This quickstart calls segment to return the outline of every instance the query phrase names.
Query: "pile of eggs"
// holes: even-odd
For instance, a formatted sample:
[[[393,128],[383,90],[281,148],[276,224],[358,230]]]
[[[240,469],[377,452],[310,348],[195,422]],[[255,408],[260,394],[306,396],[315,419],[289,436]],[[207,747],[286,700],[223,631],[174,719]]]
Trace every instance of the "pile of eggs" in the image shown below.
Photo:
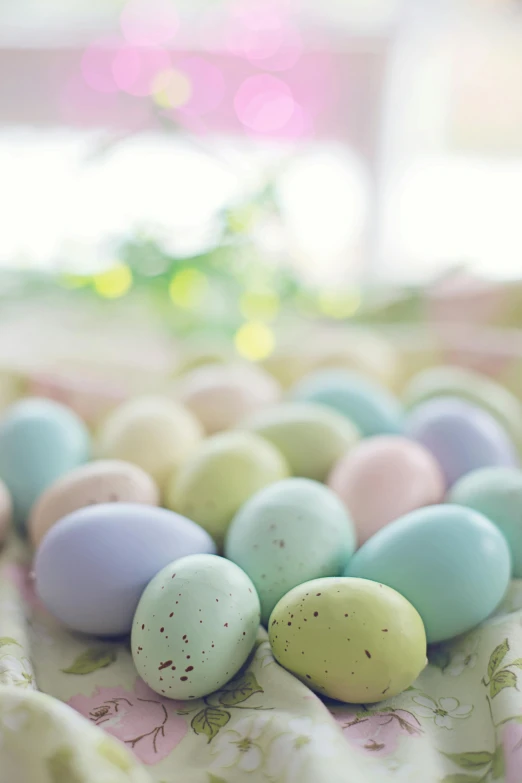
[[[412,379],[400,400],[375,381],[349,369],[321,368],[309,372],[284,394],[275,378],[262,368],[212,364],[192,368],[161,396],[128,400],[112,411],[93,435],[74,412],[50,399],[23,399],[4,411],[0,424],[0,536],[4,535],[10,517],[18,534],[27,536],[34,551],[35,588],[41,601],[52,615],[71,630],[107,637],[131,634],[132,657],[139,675],[157,693],[176,699],[196,699],[223,687],[245,664],[255,645],[260,622],[267,628],[273,654],[279,663],[319,694],[351,703],[371,703],[392,697],[411,685],[426,665],[427,644],[449,640],[483,622],[502,601],[512,575],[522,578],[522,472],[518,467],[522,442],[522,407],[516,398],[489,379],[458,368],[434,368]]]

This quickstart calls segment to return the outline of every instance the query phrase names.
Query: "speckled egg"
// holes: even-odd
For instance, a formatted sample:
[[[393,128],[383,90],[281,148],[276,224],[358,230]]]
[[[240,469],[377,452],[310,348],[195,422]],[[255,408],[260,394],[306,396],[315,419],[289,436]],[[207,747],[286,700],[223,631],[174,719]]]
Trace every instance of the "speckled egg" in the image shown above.
[[[442,502],[445,492],[445,484],[441,469],[431,453],[421,445],[400,436],[377,436],[363,441],[337,463],[328,480],[328,485],[342,500],[350,512],[356,527],[358,543],[362,543],[391,521],[417,508]]]
[[[441,467],[447,487],[451,487],[460,477],[478,468],[490,466],[513,466],[518,464],[518,457],[514,446],[507,433],[493,416],[485,410],[458,398],[440,397],[427,401],[414,409],[407,420],[407,429],[409,436],[420,443],[431,452]]]
[[[140,467],[153,478],[162,491],[167,478],[197,449],[202,439],[203,433],[201,425],[191,412],[176,402],[166,397],[144,397],[128,401],[119,406],[105,421],[100,430],[98,440],[98,456],[108,459],[119,459],[130,462]]]
[[[359,433],[350,420],[328,407],[311,403],[300,403],[296,402],[283,404],[261,411],[240,424],[243,428],[256,432],[275,445],[287,460],[292,475],[322,481],[326,479],[331,468],[340,457],[351,449],[359,438]]]
[[[440,642],[466,632],[486,619],[499,605],[509,585],[511,570],[510,552],[506,540],[495,525],[481,514],[468,508],[449,504],[432,506],[414,511],[392,522],[372,536],[349,560],[345,574],[386,584],[399,592],[416,607],[424,623],[428,642]]]
[[[417,611],[402,595],[386,586],[363,579],[341,578],[316,579],[297,586],[283,597],[276,606],[269,620],[269,636],[274,656],[278,662],[312,689],[325,696],[350,703],[372,703],[393,697],[412,685],[426,664],[426,637],[422,621]]]
[[[8,490],[4,482],[0,480],[0,544],[2,544],[6,537],[12,517],[12,501]]]
[[[38,547],[43,537],[56,522],[77,509],[96,504],[113,502],[142,503],[148,505],[159,505],[159,490],[152,478],[140,468],[130,463],[118,460],[98,460],[79,467],[63,476],[55,482],[42,494],[32,510],[28,525],[29,537],[34,547]]]
[[[144,591],[137,608],[132,627],[131,646],[134,663],[140,676],[157,693],[176,699],[193,699],[205,696],[224,686],[238,671],[245,662],[255,643],[260,617],[259,599],[249,578],[238,566],[220,557],[209,555],[196,555],[181,559],[167,566],[157,574]]]
[[[263,487],[287,477],[289,472],[285,459],[273,445],[259,435],[246,432],[230,432],[216,435],[206,440],[195,454],[176,472],[167,488],[165,505],[194,520],[212,535],[217,544],[221,546],[227,529],[234,515],[246,500]]]
[[[324,404],[334,409],[352,421],[363,437],[381,434],[400,434],[403,430],[403,414],[401,406],[397,399],[383,387],[359,374],[345,370],[336,369],[318,371],[307,376],[292,389],[291,396],[296,400]]]
[[[4,412],[0,421],[0,475],[10,492],[13,504],[13,519],[18,530],[24,533],[27,519],[33,505],[43,491],[59,477],[87,460],[89,456],[90,442],[87,428],[78,416],[66,407],[56,402],[41,398],[27,398],[11,406]]]
[[[264,488],[247,501],[236,515],[228,531],[225,546],[225,555],[243,568],[252,580],[260,597],[263,623],[267,622],[272,610],[281,597],[298,584],[315,578],[341,575],[349,558],[354,551],[356,543],[354,525],[347,511],[333,492],[322,484],[308,479],[290,478]]]
[[[413,377],[404,392],[404,401],[407,408],[412,409],[429,400],[439,397],[455,397],[463,399],[489,412],[503,427],[510,434],[518,449],[522,453],[522,406],[519,400],[508,390],[490,378],[466,368],[453,366],[439,366],[424,370]]]
[[[48,531],[36,553],[34,564],[36,592],[42,602],[56,618],[73,630],[104,636],[120,635],[130,631],[134,614],[141,594],[153,576],[169,563],[190,554],[215,552],[215,546],[209,535],[192,521],[165,509],[137,504],[111,503],[86,507],[69,514]]]
[[[198,368],[181,378],[175,390],[179,400],[199,419],[208,435],[232,428],[246,416],[262,408],[276,403],[281,394],[280,386],[274,378],[261,368],[253,365],[224,365],[214,364]]]
[[[511,552],[513,564],[513,577],[522,579],[522,471],[516,468],[500,467],[490,467],[471,472],[458,481],[452,488],[448,498],[449,502],[471,508],[481,513],[497,526],[506,538]]]

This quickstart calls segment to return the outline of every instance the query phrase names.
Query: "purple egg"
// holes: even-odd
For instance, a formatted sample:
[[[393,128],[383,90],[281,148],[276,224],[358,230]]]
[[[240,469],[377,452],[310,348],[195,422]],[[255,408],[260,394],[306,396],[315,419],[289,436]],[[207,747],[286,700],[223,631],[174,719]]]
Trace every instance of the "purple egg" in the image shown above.
[[[519,464],[515,448],[507,433],[494,417],[484,410],[461,399],[448,397],[440,397],[423,403],[413,410],[407,421],[407,432],[410,437],[420,443],[431,452],[440,464],[448,487],[452,486],[462,476],[476,469],[493,466],[515,466]]]

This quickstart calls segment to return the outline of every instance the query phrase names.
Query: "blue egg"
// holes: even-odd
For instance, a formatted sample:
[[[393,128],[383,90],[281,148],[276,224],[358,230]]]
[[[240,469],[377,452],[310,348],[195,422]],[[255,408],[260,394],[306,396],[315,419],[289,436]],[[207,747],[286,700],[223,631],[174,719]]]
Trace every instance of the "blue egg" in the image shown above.
[[[125,634],[130,631],[134,613],[142,593],[151,579],[168,564],[186,555],[215,553],[215,545],[211,537],[196,523],[172,511],[140,504],[110,503],[86,507],[67,515],[50,530],[43,540],[35,558],[34,567],[37,594],[42,602],[55,617],[72,629],[87,633],[106,636]]]
[[[424,445],[434,456],[440,464],[448,487],[452,486],[459,478],[476,469],[493,466],[515,466],[519,463],[515,448],[507,433],[493,416],[485,410],[459,398],[441,397],[424,403],[415,408],[407,421],[407,430],[410,437]]]
[[[29,398],[13,404],[4,412],[0,421],[0,476],[7,485],[13,500],[15,526],[21,532],[25,532],[25,524],[32,506],[44,490],[59,477],[87,461],[90,449],[89,433],[84,423],[74,412],[62,404],[42,398]]]
[[[435,642],[446,640],[469,630],[486,619],[500,603],[508,587],[511,574],[511,559],[508,544],[496,526],[480,513],[464,507],[449,504],[431,506],[411,512],[386,526],[364,544],[351,558],[345,572],[345,576],[364,578],[384,584],[397,590],[417,609],[424,623],[428,641]]]
[[[291,395],[293,399],[308,402],[320,403],[334,409],[348,418],[356,425],[363,437],[384,434],[398,434],[403,432],[403,412],[400,404],[396,398],[384,388],[357,373],[345,370],[323,370],[308,375],[293,388]]]

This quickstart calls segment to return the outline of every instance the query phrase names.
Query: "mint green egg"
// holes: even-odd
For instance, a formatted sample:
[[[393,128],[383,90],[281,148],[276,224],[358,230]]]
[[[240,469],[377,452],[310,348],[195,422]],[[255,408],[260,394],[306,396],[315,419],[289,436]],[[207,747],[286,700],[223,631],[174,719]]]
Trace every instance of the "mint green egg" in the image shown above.
[[[515,468],[503,467],[488,467],[471,472],[463,477],[452,487],[448,500],[452,503],[468,507],[480,512],[498,527],[507,540],[511,552],[513,564],[513,577],[522,579],[522,471]]]
[[[508,390],[490,378],[467,368],[450,366],[439,366],[425,370],[414,376],[404,391],[403,400],[406,408],[411,409],[435,397],[458,397],[474,404],[489,412],[507,431],[517,447],[518,451],[522,453],[522,406],[518,399]]]
[[[243,569],[254,583],[260,599],[262,621],[266,623],[276,603],[292,588],[311,579],[340,576],[356,545],[355,527],[344,505],[332,490],[320,483],[302,478],[290,478],[262,489],[243,505],[232,521],[225,542],[225,555]]]
[[[355,445],[359,438],[359,433],[350,420],[331,408],[319,404],[294,402],[281,404],[258,412],[243,423],[242,427],[260,435],[276,446],[286,459],[292,475],[325,482],[334,464]]]

